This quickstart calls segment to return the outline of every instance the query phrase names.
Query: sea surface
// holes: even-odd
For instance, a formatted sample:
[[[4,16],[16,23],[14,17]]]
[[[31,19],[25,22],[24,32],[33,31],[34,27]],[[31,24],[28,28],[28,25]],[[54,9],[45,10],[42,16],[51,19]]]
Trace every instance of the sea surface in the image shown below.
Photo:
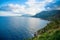
[[[49,22],[50,21],[39,19],[41,18],[37,18],[27,17],[18,17],[14,16],[16,17],[0,17],[0,40],[24,40],[25,38],[29,38],[34,37],[34,33],[39,30],[45,27]]]

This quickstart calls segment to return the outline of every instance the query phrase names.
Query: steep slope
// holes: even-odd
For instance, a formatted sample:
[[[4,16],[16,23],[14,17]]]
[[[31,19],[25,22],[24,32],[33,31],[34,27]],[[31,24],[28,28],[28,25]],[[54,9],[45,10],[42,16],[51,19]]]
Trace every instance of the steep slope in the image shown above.
[[[49,19],[53,17],[56,17],[56,18],[60,17],[59,14],[60,16],[60,10],[53,10],[49,11],[43,11],[39,13],[32,17],[35,17],[45,19]],[[55,16],[55,15],[56,15],[57,16]]]
[[[54,20],[53,22],[52,20],[50,24],[49,25],[48,23],[46,27],[42,29],[37,31],[38,35],[31,39],[32,40],[60,40],[60,20]]]
[[[60,40],[60,10],[56,10],[52,11],[45,12],[47,11],[45,11],[34,16],[36,17],[43,18],[47,18],[45,19],[49,18],[47,19],[52,19],[50,23],[48,24],[47,25],[47,26],[42,29],[37,31],[37,34],[39,35],[32,37],[34,38],[28,39],[31,40]],[[39,16],[38,17],[38,15],[39,15]],[[42,16],[43,15],[45,16]],[[46,17],[46,15],[47,15],[47,16]]]

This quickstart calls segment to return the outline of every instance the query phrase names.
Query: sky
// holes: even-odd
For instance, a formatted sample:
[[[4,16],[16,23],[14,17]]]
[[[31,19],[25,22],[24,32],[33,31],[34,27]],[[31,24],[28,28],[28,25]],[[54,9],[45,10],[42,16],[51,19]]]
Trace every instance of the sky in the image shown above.
[[[52,9],[57,10],[55,9],[60,10],[60,0],[0,0],[0,16],[21,16],[25,14],[27,14],[32,15],[32,16],[37,14],[38,13],[42,11],[49,10],[54,10]]]

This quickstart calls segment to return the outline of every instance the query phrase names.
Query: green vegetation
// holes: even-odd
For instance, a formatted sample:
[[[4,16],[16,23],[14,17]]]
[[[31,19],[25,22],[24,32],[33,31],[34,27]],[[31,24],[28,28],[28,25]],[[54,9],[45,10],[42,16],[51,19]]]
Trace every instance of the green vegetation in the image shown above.
[[[42,29],[37,31],[37,36],[34,37],[29,40],[60,40],[60,10],[54,10],[52,11],[45,12],[47,11],[45,11],[34,16],[34,17],[46,19],[52,21],[48,24],[47,25],[46,27]]]
[[[40,30],[39,29],[37,33],[39,34],[37,36],[31,39],[32,40],[60,40],[60,20],[55,20],[51,21],[49,24],[48,23],[46,27]]]
[[[39,35],[33,39],[31,40],[60,40],[60,30],[52,30],[50,31]]]

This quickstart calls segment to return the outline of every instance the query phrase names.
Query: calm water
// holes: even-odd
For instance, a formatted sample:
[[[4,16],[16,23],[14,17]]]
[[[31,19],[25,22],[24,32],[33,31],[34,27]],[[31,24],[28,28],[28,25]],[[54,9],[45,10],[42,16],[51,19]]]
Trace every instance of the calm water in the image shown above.
[[[38,30],[46,26],[48,22],[49,23],[50,22],[46,20],[42,20],[38,18],[25,17],[0,17],[0,39],[5,40],[23,40],[25,38],[30,38],[34,36],[33,34]]]

